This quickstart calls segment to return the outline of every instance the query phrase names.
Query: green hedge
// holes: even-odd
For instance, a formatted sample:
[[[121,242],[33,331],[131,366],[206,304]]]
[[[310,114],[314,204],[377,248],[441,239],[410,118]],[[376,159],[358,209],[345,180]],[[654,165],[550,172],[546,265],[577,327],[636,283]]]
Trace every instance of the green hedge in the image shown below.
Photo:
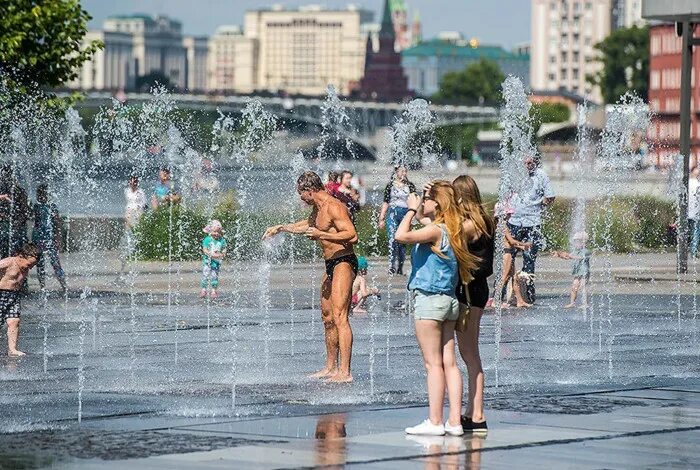
[[[590,238],[589,247],[596,249],[607,249],[608,245],[613,252],[664,250],[669,247],[668,228],[675,220],[675,209],[673,203],[646,196],[626,196],[609,199],[595,199],[586,201],[586,225]],[[205,235],[202,231],[208,220],[205,209],[198,206],[190,207],[175,205],[171,208],[166,206],[146,214],[136,228],[138,258],[145,260],[167,260],[170,236],[172,232],[172,260],[192,260],[201,257],[201,241]],[[236,205],[234,194],[229,192],[213,210],[212,217],[220,220],[224,226],[231,256],[240,259],[259,259],[264,256],[261,236],[267,226],[300,220],[308,216],[308,211],[268,212],[241,212]],[[571,217],[575,201],[558,197],[548,209],[543,219],[543,230],[549,249],[568,249],[571,229]],[[376,230],[377,208],[365,207],[357,215],[356,225],[360,241],[357,246],[357,253],[366,256],[384,256],[388,254],[386,230]],[[289,237],[276,255],[277,260],[288,260],[293,256],[298,260],[306,260],[321,254],[316,245],[302,236]],[[494,198],[487,195],[485,199],[489,205],[493,205]]]

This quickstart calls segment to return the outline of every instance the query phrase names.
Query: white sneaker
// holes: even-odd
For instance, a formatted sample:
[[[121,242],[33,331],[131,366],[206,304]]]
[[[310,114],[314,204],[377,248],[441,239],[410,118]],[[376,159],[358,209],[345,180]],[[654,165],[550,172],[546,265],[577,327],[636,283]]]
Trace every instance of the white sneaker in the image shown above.
[[[407,427],[405,430],[406,434],[415,435],[422,435],[443,436],[445,433],[445,429],[442,424],[436,425],[431,423],[428,418],[421,423],[415,426],[411,427]]]
[[[455,426],[450,425],[448,420],[446,421],[444,425],[444,429],[446,434],[453,436],[462,436],[464,433],[463,427],[462,427],[461,423]]]

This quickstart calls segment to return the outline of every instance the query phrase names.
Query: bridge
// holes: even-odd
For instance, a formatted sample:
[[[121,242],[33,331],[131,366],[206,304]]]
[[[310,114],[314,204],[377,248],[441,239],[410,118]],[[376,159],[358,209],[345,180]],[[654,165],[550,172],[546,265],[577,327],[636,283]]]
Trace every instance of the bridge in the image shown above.
[[[301,98],[254,96],[231,96],[196,94],[175,94],[168,95],[179,108],[206,111],[220,111],[224,113],[240,113],[250,101],[256,100],[262,103],[266,110],[280,118],[299,121],[320,126],[322,122],[322,107],[325,101],[320,98]],[[366,140],[375,134],[378,129],[388,127],[398,119],[406,108],[403,103],[385,103],[347,100],[342,102],[350,121],[353,137],[359,140]],[[495,107],[478,106],[431,105],[430,109],[435,115],[435,125],[439,127],[450,125],[497,122],[499,117],[499,109]],[[109,92],[85,92],[85,98],[78,106],[84,108],[98,108],[111,105],[115,95]],[[153,95],[146,93],[127,93],[119,98],[125,98],[126,103],[143,103],[153,99]]]

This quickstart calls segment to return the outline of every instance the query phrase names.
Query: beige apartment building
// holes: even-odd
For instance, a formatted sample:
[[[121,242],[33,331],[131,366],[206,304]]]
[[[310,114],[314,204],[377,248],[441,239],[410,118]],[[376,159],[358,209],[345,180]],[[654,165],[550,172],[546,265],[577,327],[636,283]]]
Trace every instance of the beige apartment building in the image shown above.
[[[215,92],[227,92],[250,93],[255,92],[257,84],[258,41],[244,36],[242,30],[239,26],[222,26],[217,29],[215,34],[209,39],[208,80],[208,90]]]
[[[591,60],[597,55],[593,46],[609,35],[612,25],[612,0],[532,0],[531,23],[531,38],[530,86],[534,90],[554,90],[563,89],[583,96],[595,102],[601,102],[602,98],[599,89],[587,83],[586,75],[594,73],[600,69],[600,64]]]
[[[334,85],[340,94],[348,94],[352,86],[363,77],[366,43],[361,31],[361,18],[366,12],[353,7],[343,10],[324,10],[316,5],[295,10],[273,9],[246,12],[244,29],[246,38],[256,41],[258,58],[255,89],[272,91],[285,90],[290,93],[317,95],[325,93],[328,84]]]

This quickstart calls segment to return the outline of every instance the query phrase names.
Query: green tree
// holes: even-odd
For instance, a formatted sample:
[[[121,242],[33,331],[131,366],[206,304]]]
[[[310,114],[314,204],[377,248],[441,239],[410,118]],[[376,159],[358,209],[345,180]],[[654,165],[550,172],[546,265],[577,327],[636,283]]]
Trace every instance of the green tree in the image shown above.
[[[602,68],[595,74],[587,75],[586,80],[593,85],[600,87],[605,103],[615,103],[620,96],[630,91],[645,99],[647,99],[649,70],[649,27],[635,27],[619,29],[613,32],[605,39],[594,46],[600,54],[593,60],[602,64]]]
[[[571,114],[570,108],[566,105],[562,103],[554,103],[542,102],[544,103],[533,104],[530,109],[530,115],[533,128],[533,138],[535,138],[543,123],[560,123],[569,121]]]
[[[87,31],[87,24],[91,17],[81,6],[78,0],[2,0],[2,21],[0,21],[0,67],[8,76],[8,84],[22,90],[38,87],[45,88],[57,87],[78,77],[79,67],[104,45],[99,41],[93,41],[83,45],[83,39]]]
[[[501,85],[505,77],[499,66],[495,62],[481,58],[478,62],[471,63],[464,70],[457,72],[450,72],[444,75],[440,83],[440,90],[432,97],[435,102],[443,103],[447,102],[456,103],[471,103],[483,101],[488,102],[498,102],[501,98]]]

